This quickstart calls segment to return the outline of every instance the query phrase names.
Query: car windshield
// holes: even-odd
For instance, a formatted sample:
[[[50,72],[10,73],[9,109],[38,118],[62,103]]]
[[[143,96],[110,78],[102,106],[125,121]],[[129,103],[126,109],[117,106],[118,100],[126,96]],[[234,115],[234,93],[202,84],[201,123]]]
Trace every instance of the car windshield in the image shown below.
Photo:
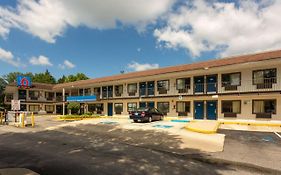
[[[138,108],[137,111],[138,112],[148,111],[149,108],[141,107],[142,108]]]

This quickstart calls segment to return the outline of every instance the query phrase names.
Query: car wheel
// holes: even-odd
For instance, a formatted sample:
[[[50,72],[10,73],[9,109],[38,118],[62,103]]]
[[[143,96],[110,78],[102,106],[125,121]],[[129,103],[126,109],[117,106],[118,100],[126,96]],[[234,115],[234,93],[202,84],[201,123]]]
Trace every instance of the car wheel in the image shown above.
[[[151,123],[152,121],[152,117],[149,117],[148,122]]]
[[[135,120],[134,119],[134,123],[137,123],[139,121]]]

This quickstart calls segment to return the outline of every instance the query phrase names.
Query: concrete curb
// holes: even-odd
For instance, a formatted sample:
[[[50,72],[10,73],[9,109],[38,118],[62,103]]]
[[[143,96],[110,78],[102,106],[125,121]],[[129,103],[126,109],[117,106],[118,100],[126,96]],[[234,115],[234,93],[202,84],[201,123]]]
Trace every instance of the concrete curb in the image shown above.
[[[262,126],[277,127],[281,127],[281,124],[275,123],[260,123],[256,122],[258,123],[252,122],[248,122],[232,121],[219,121],[220,124],[234,124],[241,125],[256,126]]]

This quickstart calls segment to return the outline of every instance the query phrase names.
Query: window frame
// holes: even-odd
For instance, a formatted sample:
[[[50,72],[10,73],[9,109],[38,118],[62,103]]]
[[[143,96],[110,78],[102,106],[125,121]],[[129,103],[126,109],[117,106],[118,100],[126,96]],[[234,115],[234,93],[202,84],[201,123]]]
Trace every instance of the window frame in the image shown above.
[[[183,90],[187,89],[187,90],[191,89],[191,77],[187,77],[185,78],[177,78],[176,81],[176,90]],[[183,79],[185,80],[185,87],[186,85],[186,80],[189,80],[188,83],[189,81],[188,85],[190,86],[183,88],[185,89],[179,89],[178,86],[178,80],[180,80]]]
[[[127,90],[128,96],[136,96],[136,94],[138,91],[138,83],[131,83],[127,84]],[[135,91],[133,92],[128,91],[131,89],[128,87],[132,85],[136,86],[135,87]],[[130,94],[134,94],[135,95],[130,95]]]
[[[234,72],[230,73],[227,73],[221,74],[221,87],[232,86],[241,86],[241,80],[242,76],[241,78],[241,72]],[[239,74],[239,80],[240,80],[238,85],[230,85],[232,84],[226,85],[228,84],[224,83],[223,79],[225,79],[222,77],[226,76],[230,76],[234,74]]]
[[[273,77],[271,78],[275,80],[271,83],[274,84],[272,83],[277,83],[277,74],[278,76],[277,68],[269,68],[267,69],[263,69],[253,70],[252,73],[252,84],[254,85],[265,84],[263,83],[256,83],[255,81],[255,77],[254,76],[256,72],[261,72],[262,71],[263,72],[271,70],[275,70],[275,77]],[[263,75],[263,79],[265,79],[264,74]]]
[[[133,111],[135,110],[129,110],[129,104],[135,104],[136,106],[136,110],[138,107],[138,106],[137,102],[127,102],[127,112]]]
[[[124,106],[123,103],[114,103],[114,113],[118,115],[121,115],[124,110]],[[120,113],[116,113],[116,106],[119,105],[121,104],[122,108],[121,112]]]
[[[263,113],[269,114],[276,114],[277,110],[277,99],[255,99],[253,100],[252,101],[252,114],[262,114],[262,113],[258,113],[254,112],[254,102],[257,101],[265,101],[263,102],[268,101],[274,101],[275,105],[275,107],[274,111],[270,113],[266,112]]]
[[[176,104],[176,112],[178,113],[183,111],[179,111],[178,110],[178,104],[180,103],[184,103],[188,104],[188,111],[185,111],[183,112],[185,113],[190,113],[191,109],[191,102],[189,101],[177,101]]]
[[[114,95],[117,97],[121,97],[123,93],[123,84],[119,84],[121,85],[115,85],[114,88]],[[121,90],[122,89],[120,93],[119,94],[120,88],[121,86]],[[117,94],[117,90],[118,88],[118,92]]]
[[[160,111],[160,112],[165,114],[166,116],[170,111],[170,102],[168,101],[164,101],[162,102],[157,102],[157,107],[158,111]],[[159,104],[161,103],[167,103],[168,104],[168,108],[167,112],[164,112],[159,110]]]
[[[236,114],[241,114],[242,109],[242,105],[241,100],[222,100],[221,103],[221,113],[223,114],[227,113]],[[240,104],[240,108],[239,112],[226,112],[223,111],[223,103],[226,102],[231,102],[232,104],[232,111],[233,111],[233,102],[239,102]]]

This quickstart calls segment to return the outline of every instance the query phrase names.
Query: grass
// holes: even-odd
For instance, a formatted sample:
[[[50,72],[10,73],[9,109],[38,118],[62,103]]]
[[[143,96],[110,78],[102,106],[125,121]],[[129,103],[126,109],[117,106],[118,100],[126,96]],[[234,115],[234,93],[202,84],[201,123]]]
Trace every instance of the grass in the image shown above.
[[[90,119],[95,118],[99,118],[102,116],[95,114],[85,114],[81,115],[67,115],[59,117],[59,119],[64,120],[69,120],[67,119],[72,120],[77,120]]]

